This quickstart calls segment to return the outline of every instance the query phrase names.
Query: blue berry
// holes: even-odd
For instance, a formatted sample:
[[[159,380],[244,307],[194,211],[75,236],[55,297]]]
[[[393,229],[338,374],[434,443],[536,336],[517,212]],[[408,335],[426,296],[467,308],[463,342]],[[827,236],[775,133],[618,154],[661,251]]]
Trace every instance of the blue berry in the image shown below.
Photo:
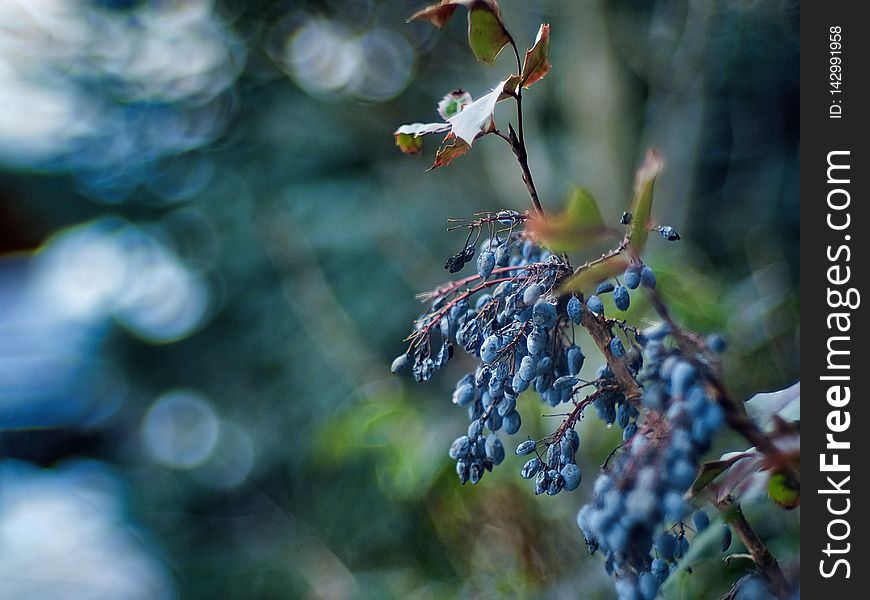
[[[518,432],[521,427],[522,422],[521,417],[518,411],[513,410],[504,415],[503,426],[506,433],[512,435]]]
[[[667,560],[672,560],[675,554],[677,542],[675,536],[667,532],[661,532],[655,537],[654,544],[655,549],[660,558]]]
[[[469,467],[468,463],[464,460],[458,460],[456,464],[456,471],[460,481],[460,483],[464,485],[468,481],[469,477]]]
[[[568,370],[571,375],[577,376],[580,372],[583,366],[585,359],[581,349],[573,344],[568,349],[566,353],[566,359]]]
[[[497,266],[502,267],[508,266],[510,259],[510,248],[508,243],[503,243],[497,247],[494,254],[495,256],[495,262]]]
[[[574,463],[574,455],[575,451],[571,441],[564,435],[559,445],[560,447],[560,464],[564,465],[570,463]]]
[[[391,365],[391,372],[394,374],[398,374],[404,371],[409,363],[409,358],[407,354],[401,354],[394,359]]]
[[[516,406],[516,397],[512,395],[507,392],[505,392],[503,397],[501,401],[497,406],[496,411],[499,415],[503,417],[515,410]]]
[[[534,356],[528,355],[522,358],[520,367],[518,371],[519,376],[527,382],[533,380],[537,373],[537,362]]]
[[[603,303],[600,298],[596,295],[591,295],[587,301],[587,307],[594,313],[600,315],[604,314],[604,308]]]
[[[615,357],[619,358],[625,355],[625,349],[622,342],[618,337],[613,337],[610,342],[610,347],[611,351]]]
[[[681,237],[672,226],[659,226],[659,232],[662,237],[663,238],[669,241],[677,241],[681,239]]]
[[[682,459],[674,464],[670,471],[670,479],[675,489],[688,489],[694,480],[696,473],[696,468],[688,460]]]
[[[546,462],[547,466],[551,469],[555,469],[559,465],[560,459],[560,446],[557,444],[552,444],[547,448],[546,458]]]
[[[557,314],[555,306],[540,298],[535,304],[533,309],[532,318],[535,324],[548,329],[552,328],[557,323]]]
[[[521,471],[521,476],[525,479],[530,479],[536,476],[536,475],[540,470],[542,466],[542,463],[539,458],[535,457],[526,462]]]
[[[581,481],[581,471],[577,465],[573,463],[568,463],[561,468],[560,473],[563,479],[563,486],[566,491],[573,491],[578,487]]]
[[[536,327],[528,334],[527,341],[527,349],[530,355],[537,355],[543,352],[547,345],[548,339],[547,332],[540,328]]]
[[[627,288],[632,290],[638,288],[641,282],[640,275],[640,267],[635,264],[631,264],[625,271],[623,275],[623,280]]]
[[[663,507],[666,518],[668,522],[676,522],[680,521],[685,517],[687,510],[686,505],[681,493],[671,491],[667,493],[664,498]]]
[[[547,491],[548,485],[549,485],[548,472],[546,468],[542,468],[538,473],[535,479],[535,484],[534,493],[538,495],[542,494]]]
[[[480,359],[486,363],[491,363],[496,360],[501,349],[501,339],[496,335],[489,335],[484,341],[480,350]]]
[[[469,453],[470,447],[469,438],[466,436],[461,436],[453,442],[449,450],[449,455],[452,459],[457,460]]]
[[[656,285],[656,278],[655,274],[651,268],[645,265],[641,268],[640,276],[641,284],[645,287],[651,289],[655,289]]]
[[[530,306],[534,304],[543,293],[544,289],[542,285],[538,284],[532,284],[525,289],[523,293],[523,301],[525,304]]]
[[[618,310],[623,311],[629,310],[630,302],[630,296],[627,289],[621,285],[615,287],[613,294],[614,303]]]
[[[600,295],[612,292],[614,289],[614,285],[610,282],[602,282],[597,286],[596,291],[596,295]]]
[[[521,376],[520,372],[517,372],[514,377],[512,381],[512,387],[517,394],[522,393],[529,387],[530,381],[525,379]]]
[[[639,575],[638,582],[638,589],[643,600],[654,600],[658,594],[659,582],[656,576],[650,572],[643,572]]]
[[[712,334],[706,337],[706,342],[707,346],[713,351],[717,353],[721,353],[725,351],[727,347],[727,341],[722,335],[718,334]]]
[[[704,531],[708,527],[710,523],[709,518],[707,514],[702,508],[693,513],[692,517],[692,521],[697,532]]]
[[[495,434],[491,434],[486,438],[485,447],[486,457],[493,462],[494,465],[498,465],[505,459],[505,451],[501,441]]]
[[[579,450],[580,442],[579,434],[573,429],[569,429],[564,433],[565,437],[570,443],[572,447],[574,452],[576,452]]]
[[[684,536],[680,536],[678,542],[677,546],[677,550],[675,553],[675,558],[680,558],[684,557],[688,553],[689,547],[689,542]]]
[[[570,389],[578,383],[578,379],[574,376],[566,375],[559,378],[555,380],[553,384],[553,388],[557,390]]]
[[[678,361],[673,368],[671,376],[671,392],[674,397],[682,397],[686,394],[696,377],[696,372],[694,367],[689,363],[682,361]]]
[[[527,440],[522,442],[517,446],[516,450],[516,454],[520,456],[528,455],[535,451],[537,444],[534,440]]]
[[[653,559],[651,566],[651,571],[656,578],[662,585],[669,575],[670,569],[668,563],[661,558]]]
[[[627,404],[624,403],[619,405],[616,415],[616,422],[620,428],[625,429],[629,422],[629,410]]]
[[[478,483],[483,475],[484,472],[482,462],[478,461],[475,461],[470,464],[469,469],[469,475],[468,479],[474,486]]]
[[[726,552],[730,547],[732,543],[732,533],[731,528],[727,525],[723,525],[723,534],[721,546],[721,551]]]
[[[465,406],[476,400],[476,389],[474,385],[470,383],[465,383],[455,390],[453,396],[453,402],[460,406]]]
[[[575,324],[579,325],[582,317],[582,304],[577,296],[572,296],[569,300],[566,306],[566,311],[568,316]]]
[[[547,490],[547,494],[552,496],[558,494],[563,488],[564,484],[564,480],[561,474],[553,468],[547,474],[548,483]]]

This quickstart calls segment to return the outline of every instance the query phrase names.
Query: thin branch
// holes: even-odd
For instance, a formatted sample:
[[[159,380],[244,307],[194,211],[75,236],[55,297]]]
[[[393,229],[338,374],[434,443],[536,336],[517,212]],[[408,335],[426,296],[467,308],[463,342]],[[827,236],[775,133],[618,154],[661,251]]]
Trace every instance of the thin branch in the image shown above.
[[[508,140],[521,168],[523,180],[526,186],[536,212],[540,218],[545,219],[545,214],[539,199],[538,193],[533,180],[529,166],[526,146],[524,138],[524,131],[522,101],[522,85],[520,84],[513,96],[516,101],[517,111],[517,133],[510,127],[510,136]],[[511,38],[510,42],[515,55],[518,75],[522,75],[522,64],[516,43]]]
[[[787,597],[791,588],[775,557],[771,553],[764,542],[754,530],[746,519],[739,505],[733,503],[729,498],[723,501],[715,503],[716,507],[738,535],[746,547],[759,570],[773,586],[773,590],[777,598],[783,599]]]

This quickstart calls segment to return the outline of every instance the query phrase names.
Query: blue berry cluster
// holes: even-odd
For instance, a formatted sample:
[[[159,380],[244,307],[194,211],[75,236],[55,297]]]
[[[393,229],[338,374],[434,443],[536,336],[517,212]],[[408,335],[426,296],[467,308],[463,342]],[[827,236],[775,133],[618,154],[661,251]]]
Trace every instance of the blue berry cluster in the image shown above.
[[[521,428],[521,417],[516,408],[517,396],[531,386],[550,407],[570,401],[585,359],[582,350],[568,339],[566,331],[572,321],[578,324],[583,309],[581,300],[575,296],[560,302],[553,292],[572,271],[565,258],[550,254],[522,234],[509,233],[504,239],[494,236],[484,239],[477,253],[477,275],[460,280],[463,285],[446,285],[433,293],[429,310],[417,322],[410,351],[395,358],[393,372],[403,371],[410,363],[416,380],[426,381],[451,358],[454,345],[479,359],[477,368],[460,379],[454,388],[453,403],[467,408],[470,423],[467,433],[454,441],[450,450],[461,482],[477,483],[485,472],[504,460],[504,449],[496,433],[502,429],[511,436]],[[567,487],[560,474],[558,488],[574,489],[579,483],[579,469],[567,468]],[[433,355],[430,349],[436,335],[440,340],[440,350]],[[572,459],[552,465],[560,469],[574,463]],[[452,258],[468,256],[464,250]]]
[[[675,561],[685,555],[689,545],[686,521],[690,509],[684,497],[694,481],[702,454],[708,450],[712,435],[724,424],[724,415],[720,406],[708,397],[703,380],[693,364],[681,356],[679,349],[667,347],[663,340],[668,328],[659,327],[643,334],[643,366],[638,373],[638,380],[643,385],[642,406],[647,410],[640,430],[634,429],[608,469],[595,483],[592,503],[582,507],[577,519],[591,551],[604,553],[607,572],[615,578],[618,595],[623,600],[652,600],[667,577]],[[693,515],[691,528],[698,532],[710,525],[706,513],[700,512]],[[618,417],[607,405],[598,410],[605,413],[605,420]],[[730,529],[724,539],[730,546]]]
[[[577,519],[591,551],[605,555],[605,568],[615,579],[617,593],[622,600],[651,600],[689,546],[688,532],[704,530],[710,523],[705,513],[697,512],[687,521],[691,510],[684,498],[694,480],[702,454],[709,449],[713,434],[725,423],[722,408],[708,396],[703,372],[706,354],[687,358],[670,340],[667,326],[659,326],[640,332],[622,320],[606,316],[604,299],[609,293],[618,312],[630,309],[632,289],[657,287],[655,272],[634,259],[619,277],[600,283],[590,297],[556,292],[573,271],[566,257],[552,254],[514,228],[525,216],[511,211],[489,213],[469,225],[470,234],[462,249],[448,260],[444,268],[456,273],[473,261],[477,273],[446,284],[421,298],[430,303],[409,337],[410,349],[392,362],[394,373],[410,368],[417,381],[426,381],[447,363],[457,347],[479,360],[475,369],[455,382],[452,403],[467,408],[469,427],[449,448],[460,483],[478,483],[486,472],[505,461],[506,451],[498,432],[515,435],[523,424],[516,405],[520,393],[532,388],[547,407],[570,405],[565,419],[554,433],[540,440],[527,439],[518,444],[514,453],[527,458],[520,475],[534,482],[534,493],[553,495],[579,487],[582,473],[576,461],[581,439],[574,428],[590,405],[608,428],[616,424],[623,430],[623,442],[595,483],[592,501],[581,509]],[[574,326],[598,327],[597,343],[603,346],[600,326],[610,337],[606,354],[611,363],[602,365],[591,382],[579,377],[586,358],[574,338]],[[710,350],[723,351],[724,339],[712,335],[705,343]],[[504,225],[478,243],[484,223]],[[662,237],[679,239],[671,228],[662,227]],[[730,545],[731,531],[725,526],[723,549]]]
[[[519,444],[516,449],[516,454],[522,456],[537,454],[526,462],[521,471],[521,476],[526,479],[534,479],[535,494],[542,494],[555,495],[563,490],[572,491],[578,487],[581,481],[581,472],[575,461],[575,456],[579,449],[580,441],[579,436],[572,426],[566,426],[555,434],[550,441],[539,444],[532,440],[527,440]],[[542,453],[538,452],[539,447],[546,448]]]
[[[573,327],[580,324],[586,309],[603,317],[603,295],[612,293],[617,310],[627,310],[630,305],[629,290],[644,285],[655,287],[655,276],[650,268],[633,262],[624,272],[624,283],[603,282],[585,303],[580,295],[558,297],[555,291],[572,272],[566,257],[551,254],[525,235],[511,230],[520,213],[505,210],[492,216],[492,220],[511,228],[503,238],[495,234],[483,240],[478,249],[467,241],[462,250],[447,261],[447,270],[459,270],[477,254],[477,274],[437,289],[425,298],[432,301],[428,310],[417,322],[409,352],[394,359],[392,372],[400,372],[410,365],[417,381],[425,381],[448,362],[455,346],[481,360],[474,372],[466,374],[455,384],[453,403],[467,408],[470,424],[467,433],[453,441],[449,454],[455,461],[459,481],[476,483],[503,460],[503,446],[496,434],[502,429],[511,436],[519,431],[522,421],[516,406],[518,395],[532,387],[548,407],[573,402],[574,409],[555,433],[544,441],[521,444],[517,454],[537,454],[521,469],[523,477],[535,480],[535,492],[553,494],[578,487],[582,475],[574,459],[580,442],[574,428],[587,405],[594,402],[598,414],[609,426],[618,422],[628,440],[637,430],[640,413],[625,398],[608,368],[603,366],[594,382],[584,382],[578,377],[586,359],[582,349],[574,343]],[[630,363],[634,374],[641,364],[639,351],[628,357],[622,340],[614,334],[610,346],[613,355]],[[596,393],[578,401],[578,390],[593,385]],[[441,342],[439,351],[432,353],[433,339]]]

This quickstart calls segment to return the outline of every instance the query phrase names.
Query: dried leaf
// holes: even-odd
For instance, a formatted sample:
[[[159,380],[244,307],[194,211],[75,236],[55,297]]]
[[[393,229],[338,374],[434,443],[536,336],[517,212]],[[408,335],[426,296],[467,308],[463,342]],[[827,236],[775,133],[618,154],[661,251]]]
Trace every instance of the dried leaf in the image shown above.
[[[406,20],[409,22],[423,20],[428,21],[437,28],[441,29],[448,22],[459,5],[468,5],[470,2],[458,0],[445,0],[438,4],[431,5],[413,14]]]
[[[461,139],[457,139],[453,134],[449,134],[445,139],[443,144],[436,154],[435,161],[429,170],[432,170],[447,165],[455,159],[467,153],[470,149],[470,145]]]
[[[533,47],[526,51],[521,78],[523,87],[528,88],[542,78],[552,69],[548,59],[549,52],[550,24],[542,24],[539,29]]]
[[[653,195],[654,182],[663,167],[663,162],[656,149],[649,149],[643,163],[636,173],[634,195],[630,211],[633,216],[629,236],[629,240],[632,250],[639,255],[648,239],[648,231]]]

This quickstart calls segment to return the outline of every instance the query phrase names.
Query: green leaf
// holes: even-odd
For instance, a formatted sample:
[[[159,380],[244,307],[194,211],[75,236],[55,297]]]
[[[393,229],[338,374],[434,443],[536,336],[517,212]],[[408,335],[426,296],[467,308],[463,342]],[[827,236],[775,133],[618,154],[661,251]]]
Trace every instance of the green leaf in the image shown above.
[[[578,186],[573,189],[567,202],[566,213],[569,218],[581,225],[587,227],[602,227],[604,223],[601,213],[596,200],[587,189]]]
[[[563,285],[559,292],[561,294],[568,292],[583,292],[603,281],[622,273],[630,262],[624,255],[620,254],[608,258],[602,261],[585,268],[580,268],[579,272],[571,276]]]
[[[535,83],[543,78],[551,69],[551,65],[548,60],[549,50],[550,24],[542,24],[539,29],[535,42],[532,48],[526,51],[522,72],[521,79],[523,87],[528,88]]]
[[[512,40],[502,21],[498,4],[495,0],[443,0],[438,4],[433,4],[413,14],[407,21],[425,20],[440,29],[449,21],[458,6],[462,5],[468,8],[468,35],[469,45],[474,55],[479,61],[489,64],[493,64],[501,49]]]
[[[447,136],[436,154],[435,161],[429,170],[433,170],[440,167],[448,165],[453,160],[467,153],[470,149],[470,145],[461,139],[457,139],[452,134]],[[446,143],[451,140],[451,143]]]
[[[631,208],[632,222],[628,237],[633,252],[640,254],[648,238],[654,183],[663,166],[663,162],[656,149],[649,149],[643,163],[636,173],[634,195]]]
[[[457,89],[444,96],[438,104],[437,109],[439,114],[445,121],[459,113],[467,106],[473,102],[471,94],[460,89]]]
[[[771,477],[768,487],[768,494],[772,501],[781,507],[789,510],[797,507],[800,503],[800,484],[792,478],[784,474],[778,473]]]
[[[574,187],[566,203],[566,209],[563,213],[554,216],[547,220],[533,219],[529,221],[529,226],[534,233],[552,252],[571,252],[581,250],[601,240],[613,232],[605,225],[596,201],[589,191],[581,187]]]
[[[433,133],[442,133],[450,130],[450,123],[413,123],[400,126],[394,133],[395,142],[402,152],[406,154],[418,154],[422,151],[423,141],[421,136]]]
[[[791,423],[800,422],[800,383],[799,381],[788,388],[774,392],[757,394],[744,404],[748,415],[756,424],[766,432],[772,432],[775,426],[775,416]]]
[[[394,134],[396,144],[404,154],[414,155],[422,153],[423,142],[422,138],[416,137],[415,135],[396,132]]]
[[[471,4],[468,17],[468,36],[470,48],[478,61],[488,64],[494,64],[496,58],[504,46],[510,42],[511,38],[503,25],[497,3],[493,0],[479,0]]]

